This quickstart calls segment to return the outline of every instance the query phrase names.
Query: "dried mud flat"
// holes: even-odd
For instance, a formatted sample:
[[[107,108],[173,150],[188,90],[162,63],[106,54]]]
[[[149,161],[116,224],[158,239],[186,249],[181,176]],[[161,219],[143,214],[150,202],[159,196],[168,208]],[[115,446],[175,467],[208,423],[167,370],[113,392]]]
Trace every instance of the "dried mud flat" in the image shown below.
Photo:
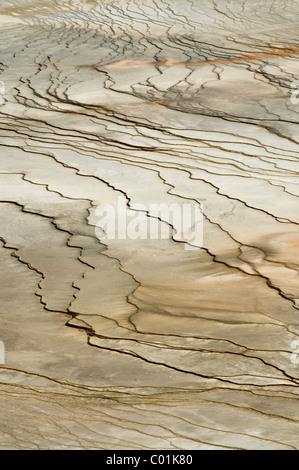
[[[0,274],[1,278],[0,339],[6,351],[0,370],[0,449],[295,449],[299,448],[298,415],[299,277],[298,88],[298,6],[296,2],[272,1],[118,0],[72,1],[19,0],[0,2],[0,66],[3,95],[0,110]],[[101,203],[116,207],[119,196],[125,197],[128,207],[143,204],[145,217],[151,218],[150,203],[183,204],[192,201],[203,205],[203,246],[188,251],[173,234],[167,239],[99,239],[96,235],[96,209]]]

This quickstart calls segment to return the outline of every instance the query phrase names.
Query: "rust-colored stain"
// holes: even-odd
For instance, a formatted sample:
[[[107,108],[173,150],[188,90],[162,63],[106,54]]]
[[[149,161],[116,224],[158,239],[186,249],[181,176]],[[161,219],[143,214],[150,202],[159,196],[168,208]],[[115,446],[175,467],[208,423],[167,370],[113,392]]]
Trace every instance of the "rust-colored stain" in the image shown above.
[[[218,63],[234,63],[268,59],[269,58],[284,57],[290,55],[299,53],[299,48],[286,48],[284,49],[274,49],[270,52],[258,52],[243,56],[242,57],[230,58],[213,59],[201,61],[192,61],[184,62],[177,60],[173,59],[169,59],[165,61],[150,61],[152,62],[141,61],[125,60],[113,63],[107,64],[86,66],[96,69],[96,70],[101,67],[119,69],[125,69],[123,68],[151,65],[155,66],[192,65],[217,64]]]

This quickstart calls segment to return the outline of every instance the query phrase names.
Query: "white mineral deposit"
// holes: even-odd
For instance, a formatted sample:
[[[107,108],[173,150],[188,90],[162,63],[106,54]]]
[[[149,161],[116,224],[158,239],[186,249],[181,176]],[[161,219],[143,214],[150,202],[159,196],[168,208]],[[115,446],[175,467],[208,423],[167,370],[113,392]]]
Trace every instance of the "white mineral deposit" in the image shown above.
[[[298,2],[281,0],[3,0],[0,5],[0,339],[0,449],[143,449],[204,450],[209,449],[284,450],[299,449],[299,172],[298,143],[299,83]]]

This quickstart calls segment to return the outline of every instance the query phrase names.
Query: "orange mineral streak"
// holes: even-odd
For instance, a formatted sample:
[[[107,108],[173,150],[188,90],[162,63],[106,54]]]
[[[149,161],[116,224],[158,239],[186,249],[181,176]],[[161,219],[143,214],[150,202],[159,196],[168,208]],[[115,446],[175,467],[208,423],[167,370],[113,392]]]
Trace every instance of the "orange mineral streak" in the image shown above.
[[[144,66],[149,65],[160,66],[187,65],[202,65],[206,64],[229,63],[234,63],[252,61],[264,60],[269,58],[284,57],[290,55],[299,53],[299,48],[288,48],[286,49],[274,49],[270,52],[258,52],[247,55],[241,57],[233,58],[229,58],[215,59],[200,61],[192,61],[184,62],[173,59],[170,59],[166,61],[150,61],[152,62],[139,61],[125,60],[109,64],[101,65],[92,65],[91,68],[97,69],[101,67],[117,69],[123,69],[131,67]]]

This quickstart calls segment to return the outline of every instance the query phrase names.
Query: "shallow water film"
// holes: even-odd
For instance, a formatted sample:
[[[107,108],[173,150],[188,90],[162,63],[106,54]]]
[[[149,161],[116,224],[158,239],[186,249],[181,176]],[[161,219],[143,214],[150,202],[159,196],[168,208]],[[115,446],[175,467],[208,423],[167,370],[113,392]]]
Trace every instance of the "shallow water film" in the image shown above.
[[[299,189],[298,141],[299,85],[298,2],[283,0],[137,0],[4,0],[0,6],[0,353],[0,449],[262,449],[289,450],[299,448],[298,418],[299,348]]]

